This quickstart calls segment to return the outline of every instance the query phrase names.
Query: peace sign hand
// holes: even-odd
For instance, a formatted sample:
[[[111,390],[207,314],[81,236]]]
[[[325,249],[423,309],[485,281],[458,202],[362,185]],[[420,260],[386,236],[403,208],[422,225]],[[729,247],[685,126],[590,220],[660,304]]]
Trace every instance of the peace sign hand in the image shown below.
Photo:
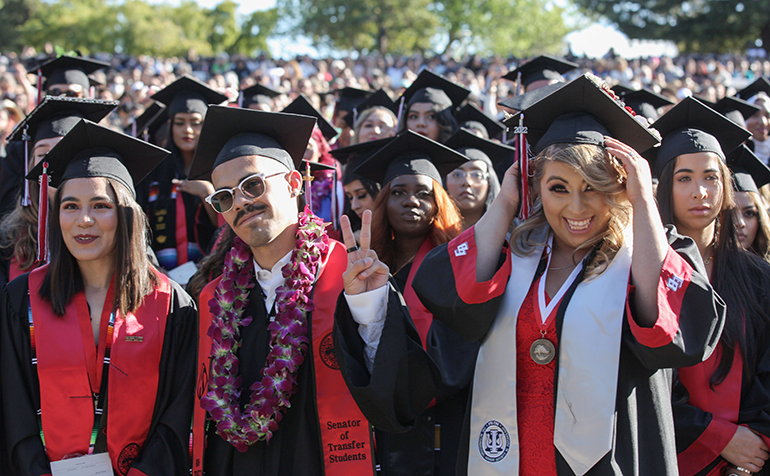
[[[360,235],[360,248],[356,243],[348,217],[343,215],[340,220],[343,240],[348,252],[348,265],[346,270],[343,274],[343,280],[346,294],[355,295],[365,292],[374,290],[386,285],[389,275],[389,268],[378,259],[376,252],[370,249],[371,239],[371,221],[372,213],[369,209],[362,214],[362,225]]]

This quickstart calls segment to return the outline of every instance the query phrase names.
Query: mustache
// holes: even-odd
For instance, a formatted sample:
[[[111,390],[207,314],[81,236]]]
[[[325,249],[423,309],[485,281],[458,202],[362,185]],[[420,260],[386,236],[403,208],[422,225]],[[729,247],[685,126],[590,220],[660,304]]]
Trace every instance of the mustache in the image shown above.
[[[267,209],[267,206],[264,204],[259,204],[255,203],[245,207],[240,211],[239,211],[235,218],[234,222],[234,226],[237,226],[244,217],[244,216]]]

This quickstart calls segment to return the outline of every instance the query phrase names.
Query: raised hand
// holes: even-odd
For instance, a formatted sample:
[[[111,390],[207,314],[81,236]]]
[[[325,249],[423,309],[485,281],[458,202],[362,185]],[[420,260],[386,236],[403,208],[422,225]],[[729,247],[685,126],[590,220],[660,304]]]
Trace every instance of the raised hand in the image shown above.
[[[647,202],[653,202],[652,176],[648,162],[635,150],[629,146],[615,139],[609,137],[605,137],[605,146],[608,152],[620,160],[628,176],[626,187],[628,198],[632,205],[636,207],[640,203],[639,200],[643,200]]]
[[[370,249],[371,239],[371,218],[373,213],[369,210],[365,210],[361,218],[362,222],[360,234],[360,246],[357,245],[348,217],[343,215],[340,220],[343,241],[348,251],[348,265],[346,270],[343,274],[343,280],[346,294],[355,295],[376,289],[386,285],[389,275],[389,268],[378,259],[376,252]]]

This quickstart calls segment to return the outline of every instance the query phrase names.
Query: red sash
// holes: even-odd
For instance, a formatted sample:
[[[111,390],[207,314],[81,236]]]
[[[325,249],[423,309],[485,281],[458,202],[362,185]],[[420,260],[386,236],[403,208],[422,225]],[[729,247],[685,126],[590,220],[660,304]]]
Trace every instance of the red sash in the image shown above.
[[[332,332],[337,298],[343,289],[342,275],[347,265],[347,256],[343,245],[330,239],[328,253],[322,257],[322,267],[315,284],[313,294],[314,310],[311,316],[311,345],[308,351],[314,359],[317,405],[326,476],[357,476],[374,474],[374,462],[370,426],[350,394],[344,381],[333,353],[333,341]],[[211,347],[211,340],[207,333],[212,318],[208,304],[221,278],[217,278],[204,288],[200,296],[200,337],[196,394],[199,400],[208,389],[209,358]],[[202,476],[205,431],[205,412],[197,404],[194,409],[193,428],[193,476]]]
[[[427,236],[419,249],[411,266],[404,292],[404,299],[409,309],[410,315],[418,332],[424,347],[425,347],[427,334],[433,319],[433,315],[425,307],[417,296],[412,286],[413,279],[427,253],[435,247],[430,236]]]
[[[71,453],[87,454],[93,427],[94,405],[92,395],[100,389],[104,350],[108,337],[105,316],[109,316],[112,299],[112,288],[106,298],[99,340],[98,356],[94,345],[87,303],[83,293],[77,294],[67,306],[65,316],[56,316],[51,312],[49,304],[41,299],[38,292],[48,265],[31,272],[29,276],[29,296],[35,330],[40,388],[42,428],[49,460],[56,461]],[[170,308],[171,290],[168,278],[156,272],[161,284],[151,293],[146,296],[142,307],[125,317],[116,315],[112,340],[108,386],[107,423],[107,449],[117,474],[125,475],[140,452],[148,433],[154,409],[157,392],[160,362],[167,316]]]

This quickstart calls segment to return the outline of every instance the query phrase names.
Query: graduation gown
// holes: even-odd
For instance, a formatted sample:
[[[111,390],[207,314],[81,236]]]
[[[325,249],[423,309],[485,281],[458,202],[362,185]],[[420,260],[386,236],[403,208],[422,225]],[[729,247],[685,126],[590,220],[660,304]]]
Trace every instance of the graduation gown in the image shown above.
[[[159,365],[158,387],[148,435],[128,474],[132,476],[173,476],[189,474],[189,432],[195,380],[195,359],[197,335],[197,314],[193,300],[171,280],[171,304],[167,319]],[[15,476],[36,476],[50,474],[49,461],[40,437],[40,422],[36,413],[40,406],[40,394],[46,390],[40,388],[37,370],[31,363],[32,357],[29,322],[28,273],[6,285],[0,305],[3,313],[0,325],[0,347],[2,359],[1,379],[2,407],[8,450],[5,456]],[[94,419],[92,413],[82,418]],[[111,409],[107,406],[108,416]],[[3,464],[3,470],[9,467]]]
[[[651,329],[640,329],[628,314],[633,314],[633,300],[629,299],[622,330],[615,410],[615,427],[610,451],[585,474],[661,475],[677,473],[671,401],[671,367],[697,364],[708,356],[718,341],[724,318],[724,306],[701,273],[693,272],[690,282],[679,283],[677,301],[682,308]],[[475,250],[474,229],[470,228],[446,245],[438,247],[427,256],[413,282],[416,293],[435,318],[469,340],[482,341],[497,315],[511,271],[509,250],[504,246],[496,276],[481,284],[475,281]],[[383,336],[396,334],[400,363],[390,371],[398,373],[373,385],[374,402],[381,417],[381,422],[396,427],[410,424],[419,410],[435,393],[437,379],[453,369],[440,367],[424,352],[411,331],[407,315],[397,302],[390,301]],[[669,230],[669,249],[662,277],[666,275],[666,266],[678,261],[703,272],[697,248],[692,241]],[[470,420],[466,417],[456,475],[468,474],[468,459],[471,437],[474,445],[479,435],[470,435]],[[582,279],[580,275],[560,303],[556,318],[556,332],[560,333],[571,292]],[[575,474],[556,449],[557,475]],[[459,257],[465,263],[455,271],[453,260]],[[341,321],[340,326],[354,327],[353,323]],[[378,372],[376,360],[374,373]]]
[[[763,335],[752,335],[748,337],[758,339],[759,359],[752,363],[745,362],[739,347],[734,355],[733,364],[726,378],[712,389],[708,384],[721,359],[722,343],[707,361],[688,368],[679,369],[674,388],[673,407],[679,468],[681,476],[721,474],[720,470],[728,464],[720,455],[734,435],[739,425],[748,427],[761,435],[766,444],[770,446],[770,345],[767,333]],[[763,270],[756,269],[752,282],[756,283],[758,289],[767,289],[767,267]],[[747,366],[753,367],[754,378],[750,380],[744,371]],[[770,474],[766,468],[760,474]]]
[[[405,331],[418,345],[422,341],[412,318],[419,314],[432,318],[409,288],[425,254],[432,246],[428,237],[414,262],[400,269],[390,282],[389,312],[403,313],[407,319],[401,332],[383,332],[371,375],[367,369],[363,357],[363,343],[343,295],[339,298],[337,308],[335,352],[349,388],[359,406],[376,428],[377,454],[382,476],[454,475],[471,380],[479,344],[462,338],[440,321],[431,320],[425,339],[425,353],[437,366],[436,381],[425,382],[425,390],[434,388],[434,404],[405,422],[399,422],[380,415],[381,399],[386,398],[378,387],[378,379],[400,374],[397,369],[406,363],[401,352]]]
[[[243,454],[216,433],[216,424],[209,424],[206,435],[206,446],[203,467],[205,476],[322,476],[329,473],[325,470],[330,458],[354,453],[365,460],[370,471],[360,475],[375,474],[370,439],[356,442],[359,446],[356,450],[336,449],[328,452],[330,442],[345,443],[340,435],[331,440],[322,431],[334,425],[334,421],[320,420],[318,395],[320,391],[315,378],[317,365],[336,364],[328,359],[332,342],[330,329],[324,332],[315,323],[321,313],[333,314],[335,298],[342,290],[342,273],[347,263],[344,247],[338,243],[330,241],[331,248],[313,290],[314,310],[308,316],[308,351],[297,373],[298,392],[290,397],[290,407],[282,410],[282,418],[269,443],[261,441],[250,446]],[[260,378],[270,347],[271,331],[267,328],[269,320],[261,287],[257,283],[249,294],[249,302],[244,314],[253,318],[250,324],[240,329],[242,344],[238,352],[240,373],[242,379],[241,408],[248,404],[251,396],[250,386]],[[370,436],[369,425],[354,405],[351,409],[339,408],[340,415],[358,415],[356,429],[364,428],[366,436]],[[206,306],[219,279],[208,285],[201,294],[201,306]],[[320,294],[315,292],[322,287],[325,291]],[[336,421],[347,421],[347,417],[341,417]],[[202,326],[208,328],[209,322]]]

